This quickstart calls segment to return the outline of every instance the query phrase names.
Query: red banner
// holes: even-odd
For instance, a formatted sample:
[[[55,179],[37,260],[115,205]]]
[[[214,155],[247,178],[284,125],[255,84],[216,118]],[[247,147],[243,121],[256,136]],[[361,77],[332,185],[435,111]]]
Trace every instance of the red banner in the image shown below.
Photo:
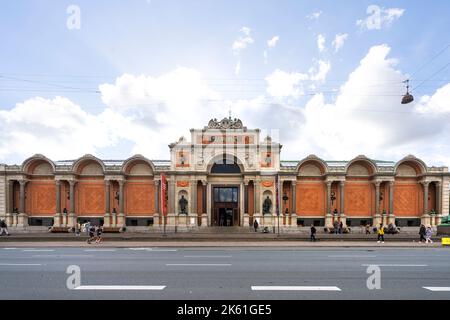
[[[161,205],[162,213],[165,217],[167,214],[167,204],[168,200],[167,189],[167,180],[165,174],[161,174]]]

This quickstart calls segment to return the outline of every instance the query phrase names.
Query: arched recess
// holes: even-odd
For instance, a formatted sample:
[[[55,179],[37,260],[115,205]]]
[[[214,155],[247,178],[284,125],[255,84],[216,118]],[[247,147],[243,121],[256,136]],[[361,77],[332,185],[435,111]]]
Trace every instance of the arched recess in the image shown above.
[[[243,163],[239,158],[233,155],[225,154],[221,154],[212,158],[209,162],[207,169],[208,174],[241,174],[245,171]]]
[[[25,186],[26,201],[25,202],[25,212],[31,217],[45,217],[54,216],[56,209],[56,188],[54,180],[55,164],[51,160],[40,154],[37,154],[23,161],[22,168],[23,172],[28,176],[28,181]]]
[[[373,183],[371,183],[371,178],[377,171],[376,165],[369,159],[364,156],[359,156],[348,163],[346,167],[346,179],[344,193],[344,211],[347,216],[352,217],[371,217],[375,209],[375,191]]]
[[[78,177],[78,181],[75,185],[75,210],[77,215],[90,217],[103,216],[105,213],[105,184],[104,180],[105,166],[101,160],[91,155],[86,155],[73,162],[72,171]]]
[[[394,196],[393,203],[394,201],[394,213],[396,217],[408,217],[412,218],[414,217],[418,218],[423,214],[424,200],[423,202],[424,189],[419,180],[422,175],[426,174],[427,168],[426,164],[421,160],[411,155],[410,155],[397,162],[394,168],[395,175]]]
[[[156,187],[154,181],[155,166],[150,160],[140,155],[136,155],[126,160],[122,167],[123,174],[127,177],[127,181],[125,184],[125,211],[128,216],[137,216],[144,217],[153,216],[156,211],[156,204],[155,200],[156,194]]]
[[[324,183],[324,178],[328,170],[327,164],[321,159],[314,155],[311,155],[300,161],[296,168],[297,172],[296,191],[296,213],[300,216],[319,217],[323,217],[325,213],[325,209],[326,187]]]

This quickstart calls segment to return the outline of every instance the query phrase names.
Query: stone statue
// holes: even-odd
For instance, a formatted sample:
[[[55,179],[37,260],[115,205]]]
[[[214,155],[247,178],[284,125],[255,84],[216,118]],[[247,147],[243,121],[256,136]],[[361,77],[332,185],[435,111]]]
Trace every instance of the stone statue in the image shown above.
[[[267,198],[264,200],[263,205],[263,214],[270,214],[271,206],[272,208],[272,202],[268,195]]]
[[[179,213],[182,214],[188,214],[187,210],[188,200],[184,198],[184,196],[183,194],[179,200]]]

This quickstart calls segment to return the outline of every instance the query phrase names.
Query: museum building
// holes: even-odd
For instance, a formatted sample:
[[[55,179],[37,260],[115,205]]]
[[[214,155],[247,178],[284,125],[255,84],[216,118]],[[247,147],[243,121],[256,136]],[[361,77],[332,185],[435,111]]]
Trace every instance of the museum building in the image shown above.
[[[39,226],[72,227],[78,222],[90,221],[112,228],[121,228],[126,226],[127,230],[160,230],[164,227],[185,230],[213,226],[229,226],[250,227],[256,218],[261,226],[273,226],[279,223],[283,229],[293,229],[311,225],[332,227],[336,220],[350,227],[395,223],[399,227],[417,226],[421,223],[433,226],[439,224],[442,217],[449,215],[449,189],[450,175],[447,167],[427,166],[422,160],[410,155],[396,162],[376,160],[360,155],[348,161],[327,161],[313,155],[297,160],[284,161],[280,159],[282,145],[268,135],[261,137],[261,129],[246,129],[241,120],[228,117],[220,121],[213,119],[202,129],[192,129],[190,142],[182,136],[177,142],[170,144],[170,160],[150,160],[138,154],[125,160],[102,160],[89,154],[75,160],[53,161],[40,154],[28,158],[20,165],[0,165],[0,218],[6,220],[8,226],[24,229]]]

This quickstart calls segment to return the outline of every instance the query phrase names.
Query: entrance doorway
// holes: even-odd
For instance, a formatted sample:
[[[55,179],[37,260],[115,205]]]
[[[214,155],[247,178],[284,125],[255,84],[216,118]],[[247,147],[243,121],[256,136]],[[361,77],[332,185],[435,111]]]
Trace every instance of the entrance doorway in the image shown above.
[[[213,197],[212,216],[212,225],[215,226],[227,227],[234,226],[239,226],[240,222],[239,215],[239,186],[218,186],[213,188],[213,192],[212,199]]]

